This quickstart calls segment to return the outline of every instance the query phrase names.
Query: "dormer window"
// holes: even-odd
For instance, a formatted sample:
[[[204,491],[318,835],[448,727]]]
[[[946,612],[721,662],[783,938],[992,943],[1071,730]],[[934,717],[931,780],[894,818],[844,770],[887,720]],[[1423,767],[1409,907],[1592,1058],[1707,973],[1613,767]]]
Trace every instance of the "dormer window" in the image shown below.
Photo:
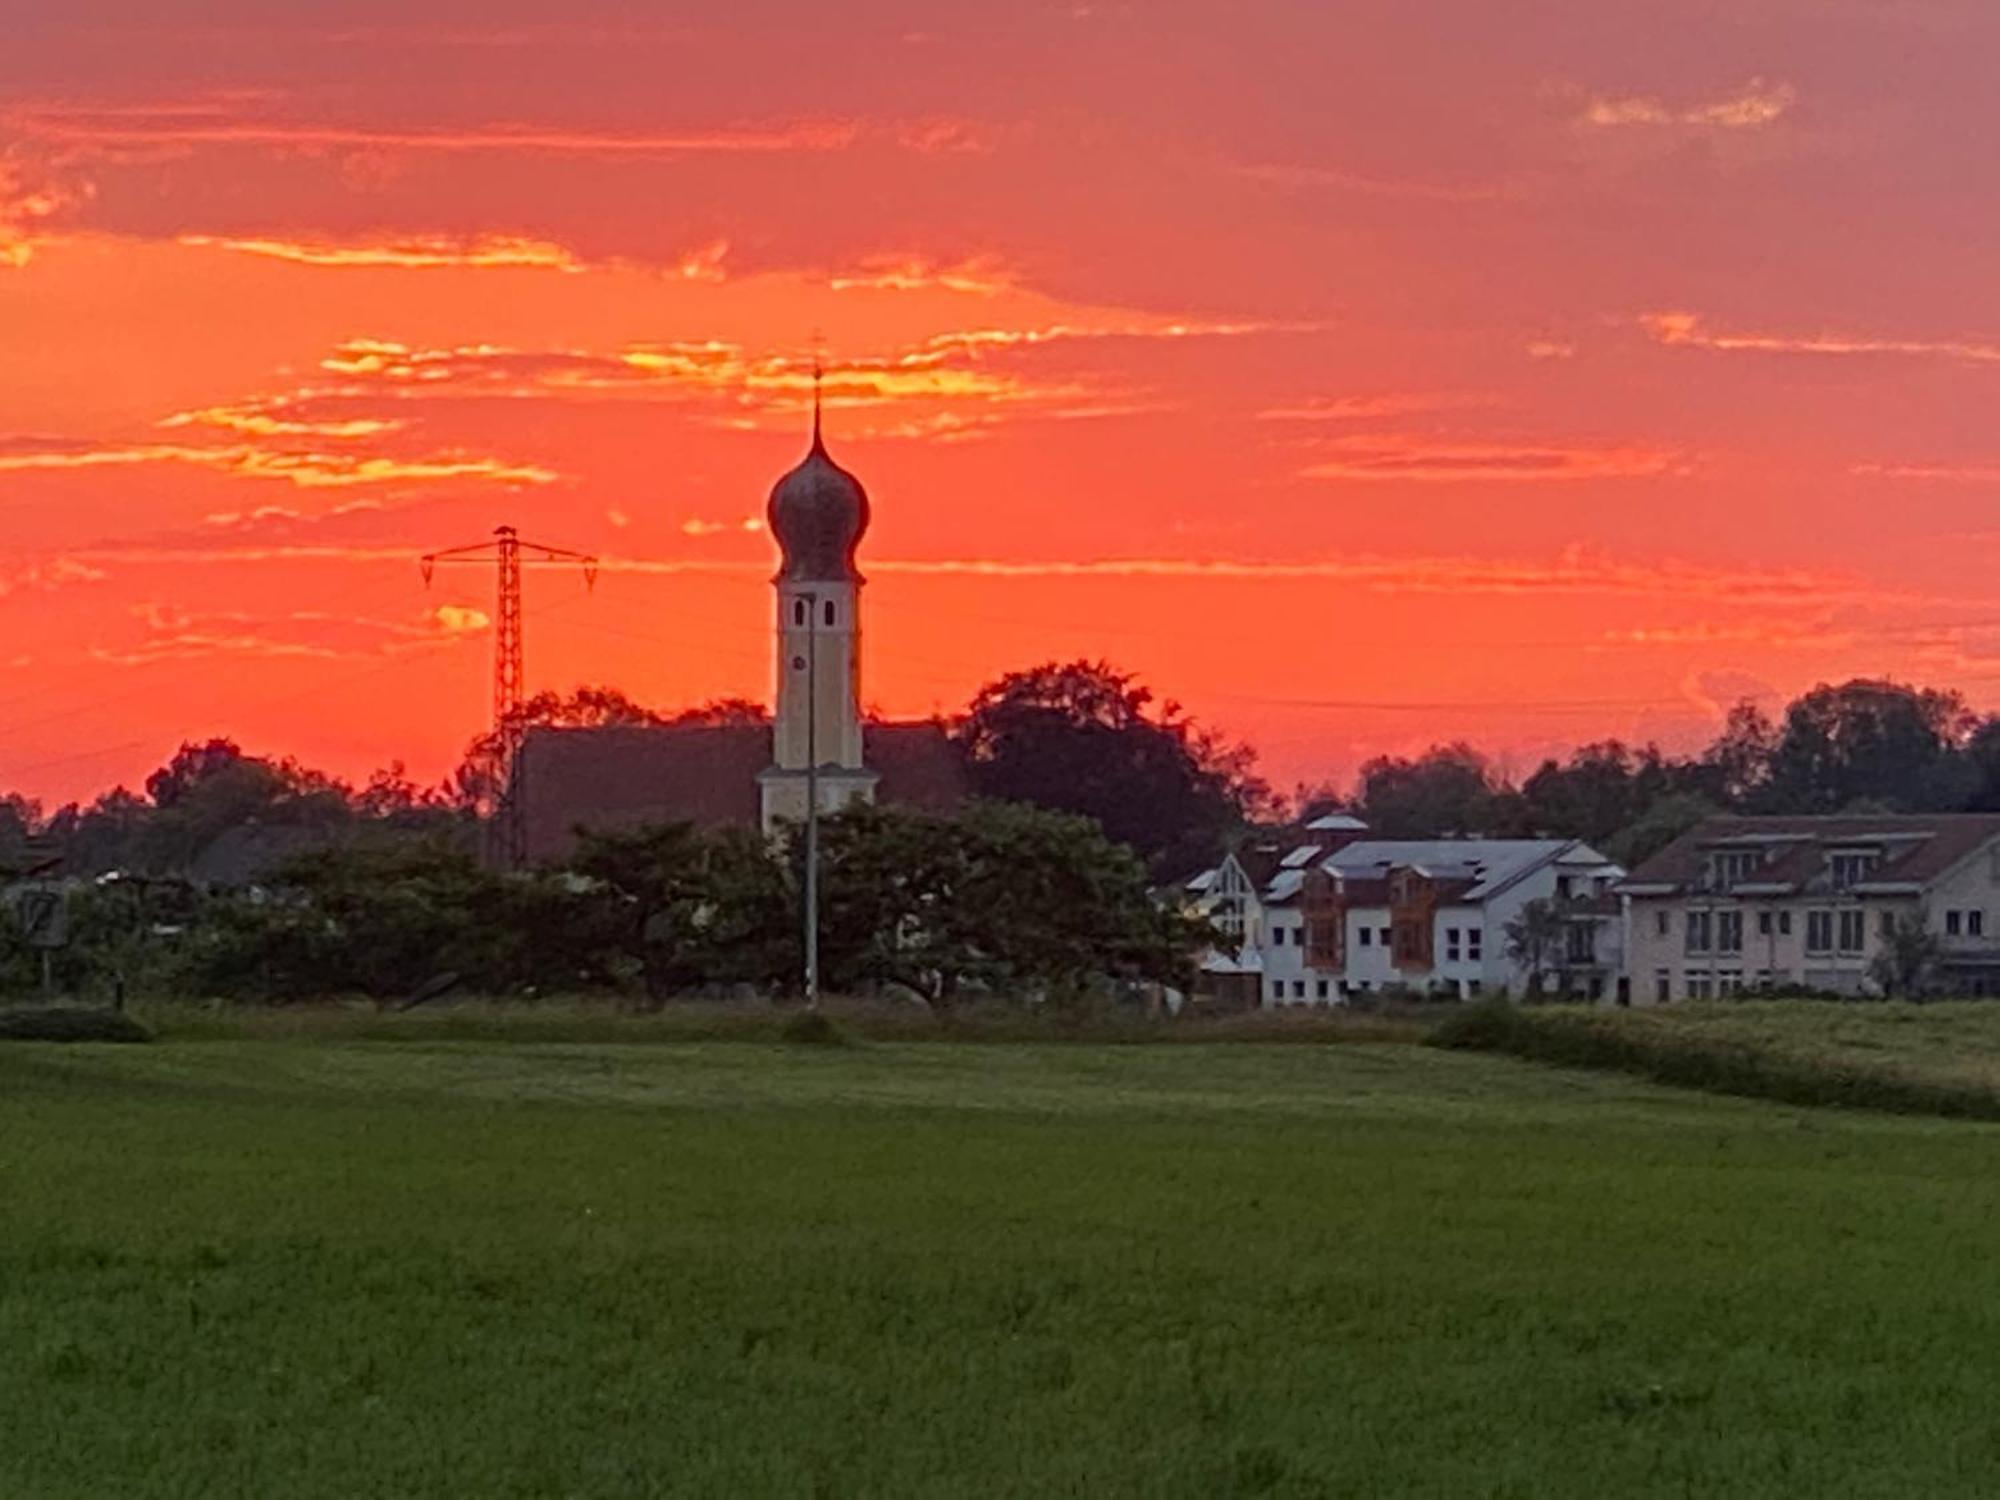
[[[1880,861],[1880,854],[1873,851],[1846,851],[1830,854],[1828,862],[1832,885],[1837,890],[1846,890],[1871,878]]]
[[[1752,878],[1762,862],[1760,851],[1753,850],[1726,850],[1717,852],[1711,856],[1711,884],[1718,889],[1727,889]]]

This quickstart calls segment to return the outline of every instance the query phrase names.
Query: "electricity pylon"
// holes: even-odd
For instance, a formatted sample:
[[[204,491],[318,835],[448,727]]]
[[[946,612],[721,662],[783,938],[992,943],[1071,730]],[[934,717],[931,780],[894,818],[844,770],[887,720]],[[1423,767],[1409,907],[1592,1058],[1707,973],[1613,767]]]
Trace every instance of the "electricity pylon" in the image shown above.
[[[425,554],[419,563],[427,588],[440,565],[494,563],[497,569],[493,711],[492,801],[488,827],[490,853],[504,868],[518,868],[526,857],[526,803],[519,752],[526,730],[521,715],[524,691],[524,618],[521,581],[524,552],[533,563],[574,563],[581,567],[587,587],[594,587],[599,564],[595,556],[521,539],[513,526],[497,526],[492,540]]]

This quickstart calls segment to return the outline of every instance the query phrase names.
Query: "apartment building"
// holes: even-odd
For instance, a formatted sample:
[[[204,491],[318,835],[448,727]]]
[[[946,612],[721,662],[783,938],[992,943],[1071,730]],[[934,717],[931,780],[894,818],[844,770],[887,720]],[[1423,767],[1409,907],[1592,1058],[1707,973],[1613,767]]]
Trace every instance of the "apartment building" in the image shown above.
[[[1615,995],[1621,967],[1622,911],[1611,890],[1625,872],[1588,846],[1573,840],[1379,840],[1355,819],[1343,816],[1263,834],[1190,884],[1195,903],[1237,942],[1236,949],[1212,956],[1208,972],[1214,988],[1250,993],[1263,1005],[1335,1005],[1372,992],[1401,991],[1458,997],[1525,993],[1538,978],[1543,987],[1598,999]],[[1509,952],[1508,927],[1535,900],[1559,913],[1560,928],[1542,956],[1539,976]]]
[[[1965,814],[1858,817],[1720,817],[1708,820],[1639,866],[1616,889],[1624,904],[1629,991],[1634,1004],[1723,997],[1792,986],[1856,996],[1876,990],[1871,971],[1895,922],[1919,916],[1941,942],[1947,979],[1956,994],[2000,994],[2000,815]]]

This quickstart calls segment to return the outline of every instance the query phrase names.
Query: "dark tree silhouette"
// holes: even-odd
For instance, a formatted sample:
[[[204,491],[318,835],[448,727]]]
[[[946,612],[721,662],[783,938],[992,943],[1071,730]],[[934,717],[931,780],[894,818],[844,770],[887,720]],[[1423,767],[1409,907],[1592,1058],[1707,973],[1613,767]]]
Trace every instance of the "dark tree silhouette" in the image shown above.
[[[1092,817],[1109,837],[1140,852],[1157,878],[1181,874],[1215,859],[1245,819],[1269,806],[1269,789],[1253,774],[1253,753],[1200,729],[1172,702],[1156,705],[1152,691],[1103,662],[1051,663],[1007,675],[981,689],[953,733],[979,795]]]

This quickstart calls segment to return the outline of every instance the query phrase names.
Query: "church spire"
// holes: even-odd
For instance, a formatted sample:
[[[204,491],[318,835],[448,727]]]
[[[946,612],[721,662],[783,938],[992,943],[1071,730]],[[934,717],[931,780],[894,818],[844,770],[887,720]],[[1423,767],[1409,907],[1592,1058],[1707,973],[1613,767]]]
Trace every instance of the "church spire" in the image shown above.
[[[813,405],[812,450],[823,451],[822,425],[822,400],[823,368],[821,355],[816,349],[814,358],[813,379]]]

